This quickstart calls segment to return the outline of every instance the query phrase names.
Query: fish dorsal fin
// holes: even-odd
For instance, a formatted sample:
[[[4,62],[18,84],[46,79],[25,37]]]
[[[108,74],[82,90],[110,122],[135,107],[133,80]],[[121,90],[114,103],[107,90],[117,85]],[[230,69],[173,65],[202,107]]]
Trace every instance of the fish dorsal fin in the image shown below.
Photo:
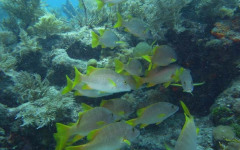
[[[81,71],[80,73],[76,67],[74,67],[75,72],[75,76],[72,87],[73,88],[79,83],[81,82],[81,78],[82,76]]]
[[[104,29],[100,29],[99,32],[100,36],[104,36],[103,35],[106,30]]]
[[[100,107],[104,107],[102,106],[108,102],[108,100],[102,100],[100,104]]]
[[[98,69],[92,66],[88,66],[87,69],[86,74],[89,75],[96,70]]]
[[[84,111],[89,111],[87,110],[93,109],[93,107],[84,103],[81,103],[81,105]]]
[[[110,84],[114,86],[115,88],[117,86],[115,82],[111,79],[109,78],[108,80]]]
[[[142,108],[137,110],[137,115],[138,117],[143,115],[143,114],[146,110],[146,108]]]
[[[74,84],[72,80],[66,75],[67,82],[67,86],[63,89],[61,93],[64,95],[65,94],[69,92],[73,89],[73,84]]]
[[[100,130],[101,129],[96,129],[92,131],[88,134],[87,139],[89,141],[93,140],[96,136]]]

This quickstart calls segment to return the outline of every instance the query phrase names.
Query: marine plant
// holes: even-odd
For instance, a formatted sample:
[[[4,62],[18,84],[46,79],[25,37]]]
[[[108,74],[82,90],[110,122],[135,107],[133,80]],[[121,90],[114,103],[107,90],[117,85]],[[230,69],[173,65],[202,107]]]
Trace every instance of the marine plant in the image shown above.
[[[2,3],[1,8],[5,10],[7,13],[9,17],[9,18],[4,19],[3,22],[4,27],[8,29],[13,32],[16,36],[19,34],[21,28],[25,30],[27,30],[28,27],[32,25],[37,21],[38,17],[40,17],[43,12],[41,9],[41,1],[39,0],[8,0],[6,1],[2,1]]]
[[[233,113],[229,108],[225,107],[215,107],[217,108],[213,108],[211,112],[212,117],[214,124],[219,125],[219,124],[228,125],[232,123],[233,122],[233,118],[231,117],[233,114]]]
[[[0,70],[7,71],[8,71],[15,68],[16,67],[17,59],[10,53],[5,50],[4,47],[0,46]]]
[[[35,23],[33,27],[35,33],[40,36],[45,37],[55,34],[64,32],[65,31],[69,30],[69,28],[64,22],[57,18],[56,17],[54,14],[49,13],[45,13],[44,15],[39,18],[38,22]]]
[[[16,86],[12,87],[14,92],[19,95],[18,103],[22,105],[10,109],[10,115],[16,115],[16,120],[21,118],[23,122],[22,126],[33,126],[39,128],[47,125],[52,122],[54,122],[59,119],[63,119],[65,115],[71,116],[74,111],[77,104],[75,104],[73,96],[69,95],[62,95],[54,86],[49,86],[49,82],[46,79],[42,81],[40,76],[37,74],[30,74],[26,72],[20,72],[13,80]],[[58,115],[61,116],[58,119]]]
[[[14,51],[14,53],[20,55],[20,56],[25,55],[31,52],[36,52],[42,49],[38,42],[36,37],[32,37],[28,35],[28,34],[25,30],[21,29],[20,32],[19,36],[21,41],[17,46]]]

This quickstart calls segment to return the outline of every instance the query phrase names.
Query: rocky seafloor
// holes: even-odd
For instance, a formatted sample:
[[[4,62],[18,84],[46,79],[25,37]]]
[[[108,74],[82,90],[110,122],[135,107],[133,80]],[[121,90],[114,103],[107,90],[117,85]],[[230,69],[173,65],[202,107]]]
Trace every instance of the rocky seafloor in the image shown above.
[[[56,10],[47,7],[39,0],[0,1],[0,15],[2,19],[0,29],[0,150],[7,150],[53,150],[56,144],[52,135],[56,132],[55,123],[60,122],[65,124],[77,121],[78,113],[82,111],[81,102],[87,103],[92,106],[99,106],[102,99],[121,98],[131,103],[136,110],[154,102],[165,101],[180,106],[179,101],[183,100],[194,117],[196,125],[200,130],[197,141],[197,150],[240,150],[240,73],[240,31],[240,12],[238,0],[173,0],[169,1],[163,0],[139,0],[135,1],[127,0],[113,7],[105,6],[98,11],[94,0],[85,1],[85,9],[72,7],[70,0],[62,8],[66,16],[64,17]],[[161,84],[150,88],[144,88],[100,98],[93,98],[74,96],[72,92],[62,96],[61,92],[66,83],[66,75],[73,79],[75,66],[82,72],[86,72],[87,66],[91,66],[114,69],[114,59],[118,58],[125,63],[132,56],[136,46],[142,40],[126,32],[122,29],[112,29],[117,19],[116,15],[117,11],[125,18],[131,16],[140,18],[146,22],[157,44],[164,44],[171,45],[175,50],[178,56],[178,64],[191,70],[191,74],[194,82],[206,82],[202,85],[194,87],[193,95],[183,92],[181,88],[170,87],[164,88]],[[122,148],[128,150],[165,150],[165,143],[173,148],[185,122],[182,108],[177,113],[158,125],[151,125],[141,130],[141,134],[132,142],[131,146]],[[91,31],[106,28],[111,28],[121,40],[126,42],[124,46],[112,49],[99,47],[93,49],[91,45],[92,40]],[[154,40],[146,40],[150,45]]]

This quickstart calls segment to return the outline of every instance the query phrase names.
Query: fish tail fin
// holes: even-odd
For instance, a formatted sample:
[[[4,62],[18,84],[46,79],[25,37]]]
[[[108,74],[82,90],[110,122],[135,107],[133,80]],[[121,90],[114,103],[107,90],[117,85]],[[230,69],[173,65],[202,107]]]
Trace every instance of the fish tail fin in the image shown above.
[[[69,92],[73,89],[73,82],[66,74],[67,84],[65,88],[64,86],[64,90],[63,88],[62,93],[63,95]]]
[[[96,0],[98,6],[98,10],[101,10],[104,5],[104,2],[101,0]]]
[[[73,88],[79,83],[80,83],[82,79],[82,75],[80,71],[79,73],[79,71],[75,66],[74,68],[75,72],[75,76],[72,87]]]
[[[134,127],[137,125],[136,122],[137,119],[132,119],[127,121],[126,122],[126,123]]]
[[[71,127],[68,126],[60,123],[56,123],[57,133],[54,134],[54,138],[57,144],[56,143],[56,147],[55,150],[63,150],[65,147],[70,136],[71,132]]]
[[[124,64],[120,61],[121,60],[115,59],[115,72],[120,73],[124,70]]]
[[[133,76],[134,79],[136,83],[136,88],[138,89],[144,82],[143,78],[142,78],[138,76]]]
[[[184,111],[184,114],[190,117],[191,117],[190,111],[189,110],[186,105],[185,105],[183,101],[180,101],[180,103]]]
[[[117,20],[118,18],[116,25],[115,23],[114,28],[118,28],[122,26],[122,21],[123,23],[122,17],[119,12],[118,14],[117,12]]]
[[[78,145],[80,146],[70,146],[65,149],[67,150],[88,150],[82,145]]]
[[[92,48],[94,48],[98,46],[99,44],[99,37],[96,33],[92,31],[91,34],[92,32]]]

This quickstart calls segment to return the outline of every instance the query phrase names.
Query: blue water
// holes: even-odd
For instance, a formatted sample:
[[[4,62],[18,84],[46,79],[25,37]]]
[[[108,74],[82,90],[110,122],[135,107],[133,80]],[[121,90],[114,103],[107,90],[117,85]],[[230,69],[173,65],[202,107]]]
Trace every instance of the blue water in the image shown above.
[[[66,0],[45,0],[47,4],[51,7],[56,8],[57,7],[58,8],[62,6],[62,5],[66,3]],[[78,4],[78,0],[70,0],[73,5],[73,6],[77,6]]]

